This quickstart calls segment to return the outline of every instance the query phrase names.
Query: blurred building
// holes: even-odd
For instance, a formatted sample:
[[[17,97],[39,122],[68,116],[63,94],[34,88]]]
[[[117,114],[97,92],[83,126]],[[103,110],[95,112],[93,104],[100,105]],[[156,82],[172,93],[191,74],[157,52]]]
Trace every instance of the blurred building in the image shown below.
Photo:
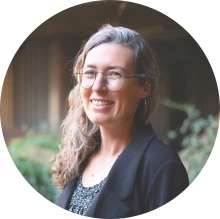
[[[171,19],[160,13],[145,6],[132,3],[116,1],[97,1],[89,3],[82,4],[66,10],[52,17],[41,25],[31,33],[21,46],[15,55],[10,65],[4,82],[1,100],[1,119],[3,131],[6,140],[11,137],[22,134],[21,126],[34,127],[38,127],[43,123],[47,123],[51,130],[58,130],[61,121],[64,117],[67,111],[67,101],[68,93],[74,85],[72,74],[72,61],[77,53],[83,41],[97,31],[99,27],[106,23],[119,26],[124,26],[135,30],[141,33],[144,37],[150,41],[159,57],[160,67],[162,69],[161,86],[161,96],[174,101],[191,103],[201,110],[204,116],[210,114],[217,115],[219,108],[219,99],[216,81],[210,65],[204,53],[196,42],[184,29]],[[167,130],[179,126],[184,118],[185,115],[161,105],[158,112],[153,119],[152,122],[159,136],[163,138],[166,134]]]

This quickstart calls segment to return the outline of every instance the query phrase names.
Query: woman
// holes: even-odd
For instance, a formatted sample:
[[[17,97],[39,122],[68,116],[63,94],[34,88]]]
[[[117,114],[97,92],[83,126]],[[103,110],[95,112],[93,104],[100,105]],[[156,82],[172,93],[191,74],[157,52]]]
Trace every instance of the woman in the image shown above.
[[[159,92],[158,83],[159,72],[153,52],[148,43],[135,31],[125,28],[106,25],[91,37],[80,50],[74,66],[74,74],[77,79],[78,83],[70,93],[69,98],[69,104],[70,108],[67,116],[62,125],[63,134],[61,150],[54,161],[52,168],[52,172],[54,183],[63,190],[56,202],[58,206],[78,214],[99,218],[124,218],[142,214],[155,209],[167,203],[181,193],[189,184],[186,171],[177,154],[157,138],[148,121],[157,108]]]

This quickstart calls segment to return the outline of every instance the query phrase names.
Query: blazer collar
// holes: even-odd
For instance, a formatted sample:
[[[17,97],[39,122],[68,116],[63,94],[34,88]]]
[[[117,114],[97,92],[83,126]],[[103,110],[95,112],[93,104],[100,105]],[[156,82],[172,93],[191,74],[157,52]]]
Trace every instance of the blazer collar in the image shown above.
[[[139,130],[124,150],[115,163],[109,174],[108,179],[106,182],[106,186],[113,192],[118,195],[118,197],[122,200],[123,200],[132,192],[133,186],[135,180],[138,167],[141,160],[151,140],[155,137],[155,133],[153,131],[151,127],[151,125],[147,125],[143,129]]]
[[[130,209],[126,205],[124,201],[133,191],[135,181],[138,167],[152,139],[156,137],[156,136],[150,124],[148,124],[143,128],[139,130],[121,154],[114,164],[102,189],[99,194],[90,207],[85,216],[102,217],[102,215],[108,215],[108,218],[118,218],[122,217],[128,213]],[[114,209],[112,209],[112,203],[114,203]]]
[[[69,182],[64,188],[62,192],[58,198],[57,199],[55,203],[57,205],[62,208],[67,209],[68,209],[68,208],[70,201],[72,195],[77,183],[78,178],[76,177],[69,181]]]

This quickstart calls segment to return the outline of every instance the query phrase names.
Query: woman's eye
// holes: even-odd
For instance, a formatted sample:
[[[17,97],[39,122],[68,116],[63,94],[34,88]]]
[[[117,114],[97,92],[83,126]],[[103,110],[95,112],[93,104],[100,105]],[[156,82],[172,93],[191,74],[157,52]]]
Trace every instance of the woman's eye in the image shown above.
[[[94,79],[95,77],[95,71],[91,70],[87,70],[83,72],[83,78],[84,80],[89,79]]]
[[[95,72],[92,70],[88,70],[83,73],[85,75],[95,75]]]
[[[111,77],[115,77],[119,78],[122,77],[122,74],[118,72],[114,71],[110,71],[109,73],[108,71],[108,76]]]

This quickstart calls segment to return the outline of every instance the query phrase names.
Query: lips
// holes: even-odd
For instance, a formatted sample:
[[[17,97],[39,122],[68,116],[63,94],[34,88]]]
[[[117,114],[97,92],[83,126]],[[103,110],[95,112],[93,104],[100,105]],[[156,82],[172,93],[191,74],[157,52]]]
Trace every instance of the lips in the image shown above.
[[[113,101],[105,100],[100,100],[92,99],[91,101],[93,105],[98,106],[112,105],[114,102]]]

